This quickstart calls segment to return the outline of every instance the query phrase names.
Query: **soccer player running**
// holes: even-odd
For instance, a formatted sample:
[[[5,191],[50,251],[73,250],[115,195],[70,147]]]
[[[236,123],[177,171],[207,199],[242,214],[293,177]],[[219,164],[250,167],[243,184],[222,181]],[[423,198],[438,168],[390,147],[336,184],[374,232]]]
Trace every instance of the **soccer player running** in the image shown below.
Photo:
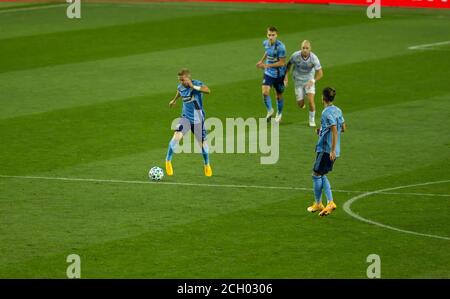
[[[306,209],[310,212],[315,212],[320,211],[319,216],[326,216],[333,212],[336,208],[336,204],[334,203],[330,183],[326,175],[328,172],[332,171],[333,165],[336,159],[340,154],[340,133],[346,131],[346,126],[342,112],[338,107],[333,104],[336,93],[335,89],[326,86],[322,93],[322,101],[325,107],[322,113],[321,120],[321,126],[318,130],[319,139],[316,148],[316,160],[313,169],[312,177],[314,190],[315,200],[314,204]],[[323,191],[327,199],[327,203],[326,207],[323,206],[321,197]]]
[[[286,48],[284,44],[277,39],[278,30],[274,27],[269,27],[267,30],[267,35],[268,39],[263,41],[263,45],[265,49],[265,53],[259,62],[255,65],[259,68],[264,69],[264,78],[262,84],[262,93],[267,112],[266,118],[269,122],[274,113],[272,106],[272,101],[270,95],[270,91],[272,86],[275,88],[277,101],[277,111],[275,119],[276,122],[280,122],[282,117],[282,112],[284,104],[283,94],[284,90],[284,81],[286,66]]]
[[[304,98],[307,97],[309,105],[309,127],[315,127],[315,104],[314,100],[315,90],[315,83],[323,77],[323,71],[319,59],[311,50],[311,42],[305,39],[301,44],[301,50],[293,53],[286,67],[285,86],[288,84],[288,76],[291,66],[293,67],[293,78],[295,82],[295,92],[297,103],[300,108],[305,108],[305,103]]]
[[[183,102],[182,111],[182,116],[175,130],[173,137],[169,143],[165,164],[166,168],[166,172],[168,176],[172,176],[174,172],[171,162],[174,150],[184,135],[186,133],[190,130],[193,134],[201,147],[204,161],[204,174],[209,177],[212,176],[212,169],[209,162],[208,146],[206,140],[206,131],[204,127],[205,113],[203,109],[203,93],[210,94],[210,89],[199,80],[192,80],[190,71],[187,69],[183,69],[178,72],[178,79],[180,83],[177,88],[176,96],[169,102],[169,106],[174,107],[177,101],[181,96]]]

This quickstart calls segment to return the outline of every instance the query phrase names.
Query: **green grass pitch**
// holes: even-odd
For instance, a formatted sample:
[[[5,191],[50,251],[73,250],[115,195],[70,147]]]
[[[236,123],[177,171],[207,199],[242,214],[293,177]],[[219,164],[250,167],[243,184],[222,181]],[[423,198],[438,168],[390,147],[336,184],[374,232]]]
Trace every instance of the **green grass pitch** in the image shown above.
[[[80,254],[82,278],[366,278],[368,254],[380,255],[382,278],[450,278],[450,136],[449,132],[450,90],[449,80],[450,48],[448,43],[412,50],[408,47],[450,41],[450,11],[382,8],[382,19],[367,19],[364,7],[336,6],[194,3],[82,4],[82,19],[76,20],[66,18],[66,5],[20,6],[0,4],[0,278],[65,278],[68,254]],[[285,109],[280,129],[280,159],[275,165],[260,165],[260,154],[211,154],[214,177],[204,178],[201,154],[175,154],[174,161],[175,176],[158,183],[148,182],[147,171],[154,165],[163,167],[172,120],[180,114],[180,102],[174,110],[167,107],[176,90],[178,68],[187,67],[213,90],[204,100],[208,117],[264,117],[265,110],[260,93],[262,73],[254,66],[263,53],[262,42],[268,25],[279,27],[279,39],[286,44],[289,55],[298,49],[300,40],[309,39],[324,68],[324,77],[316,87],[319,91],[328,84],[338,89],[336,104],[343,109],[349,130],[342,136],[342,154],[329,175],[338,209],[326,219],[305,212],[313,199],[311,173],[316,135],[307,125],[307,111],[296,108],[292,86],[287,87]],[[344,209],[344,202],[367,192],[404,186],[410,186],[367,195],[353,202],[351,210],[371,224],[350,216]],[[316,96],[317,108],[322,109],[320,98]]]

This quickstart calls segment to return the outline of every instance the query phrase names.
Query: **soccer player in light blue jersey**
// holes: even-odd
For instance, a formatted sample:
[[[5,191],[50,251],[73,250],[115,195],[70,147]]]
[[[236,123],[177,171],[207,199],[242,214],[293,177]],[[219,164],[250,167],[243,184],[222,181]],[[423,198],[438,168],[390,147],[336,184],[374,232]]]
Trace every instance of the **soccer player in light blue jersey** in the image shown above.
[[[168,176],[173,176],[173,167],[171,162],[174,150],[186,132],[191,131],[201,147],[204,161],[204,174],[209,177],[212,176],[212,169],[209,162],[208,146],[206,140],[206,131],[204,127],[205,113],[203,107],[203,93],[210,94],[210,89],[199,80],[192,80],[190,71],[187,69],[181,69],[178,74],[178,79],[180,83],[177,88],[176,96],[170,101],[169,106],[174,107],[177,101],[181,97],[183,102],[182,115],[174,133],[173,137],[169,143],[166,159],[166,172]]]
[[[288,76],[291,66],[293,67],[293,77],[295,85],[295,92],[297,103],[300,108],[305,108],[305,103],[304,98],[307,97],[309,105],[309,127],[315,127],[315,104],[314,100],[315,90],[315,83],[323,77],[323,71],[319,59],[311,50],[311,44],[308,40],[304,40],[301,44],[301,50],[293,53],[288,62],[286,72],[285,83],[286,87],[288,83]]]
[[[313,182],[315,200],[314,204],[306,209],[310,212],[320,211],[319,216],[326,216],[333,212],[336,208],[336,204],[334,203],[330,183],[326,175],[328,172],[332,171],[333,165],[335,161],[340,155],[340,134],[346,130],[346,124],[341,110],[333,104],[336,93],[335,89],[328,87],[322,91],[322,101],[325,107],[322,113],[321,120],[321,125],[318,131],[319,139],[316,148],[316,160],[313,167],[313,172],[312,176]],[[327,199],[327,203],[326,207],[323,206],[321,197],[324,192]]]
[[[286,68],[286,47],[281,41],[277,40],[278,30],[274,27],[269,27],[267,30],[267,40],[264,40],[263,44],[265,51],[263,56],[259,62],[255,65],[259,68],[264,69],[264,76],[262,84],[262,90],[263,100],[267,110],[266,118],[269,122],[274,113],[272,106],[272,101],[270,95],[270,90],[272,86],[275,88],[277,101],[277,111],[275,119],[276,122],[280,122],[282,117],[282,112],[284,104],[283,93],[285,88],[284,85],[284,80]]]

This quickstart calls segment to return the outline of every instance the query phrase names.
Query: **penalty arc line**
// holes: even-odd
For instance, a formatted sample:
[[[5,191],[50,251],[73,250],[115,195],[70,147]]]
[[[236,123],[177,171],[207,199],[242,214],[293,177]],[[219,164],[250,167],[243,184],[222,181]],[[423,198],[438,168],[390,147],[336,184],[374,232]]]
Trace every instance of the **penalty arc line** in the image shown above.
[[[146,181],[124,180],[104,179],[82,178],[56,177],[28,176],[0,175],[0,178],[13,178],[18,179],[41,180],[51,180],[71,182],[87,182],[100,183],[133,184],[169,185],[191,186],[198,187],[207,187],[230,188],[247,188],[261,189],[284,190],[289,190],[312,191],[312,188],[299,187],[279,186],[246,185],[230,184],[212,184],[180,182],[154,182]],[[441,194],[419,193],[403,193],[389,192],[367,191],[345,190],[333,189],[332,192],[347,193],[358,193],[371,194],[376,193],[394,195],[406,195],[421,196],[444,197],[450,197],[450,194]]]
[[[430,48],[431,47],[445,45],[450,44],[450,41],[442,41],[444,42],[439,42],[427,44],[417,45],[408,47],[409,50],[414,50]]]
[[[363,217],[356,213],[351,210],[351,205],[356,201],[362,198],[367,197],[374,194],[383,194],[383,192],[407,188],[414,187],[429,185],[443,183],[449,183],[450,180],[443,180],[441,181],[430,182],[408,185],[395,187],[383,189],[378,190],[364,193],[356,196],[346,201],[343,206],[344,211],[349,215],[354,218],[360,221],[377,226],[388,229],[403,233],[432,238],[447,240],[450,240],[450,237],[446,237],[437,235],[421,233],[418,232],[401,229],[371,220]]]

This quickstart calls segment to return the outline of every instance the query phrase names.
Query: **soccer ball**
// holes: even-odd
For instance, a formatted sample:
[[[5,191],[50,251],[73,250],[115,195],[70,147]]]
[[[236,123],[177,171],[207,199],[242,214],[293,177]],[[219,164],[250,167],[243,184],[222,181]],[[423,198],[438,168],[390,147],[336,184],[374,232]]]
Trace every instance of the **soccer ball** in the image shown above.
[[[148,175],[149,175],[149,178],[154,181],[158,181],[162,180],[164,176],[164,172],[163,171],[160,167],[155,166],[151,168]]]

